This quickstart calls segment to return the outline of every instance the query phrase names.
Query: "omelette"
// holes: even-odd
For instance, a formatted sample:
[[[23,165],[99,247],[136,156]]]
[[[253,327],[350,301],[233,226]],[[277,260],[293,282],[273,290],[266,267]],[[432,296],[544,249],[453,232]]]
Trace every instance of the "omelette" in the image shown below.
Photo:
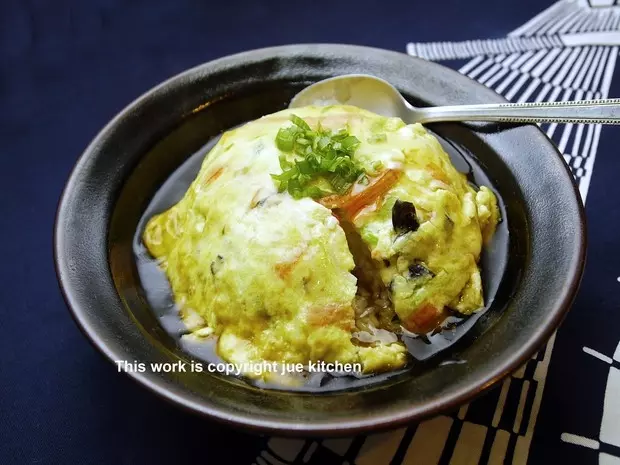
[[[168,279],[182,319],[194,339],[217,338],[217,353],[226,361],[237,364],[267,362],[308,364],[316,361],[360,364],[364,375],[394,370],[407,365],[408,355],[402,336],[436,331],[449,313],[468,315],[485,307],[479,265],[482,247],[490,240],[500,219],[496,196],[487,186],[474,186],[454,167],[437,139],[420,124],[407,125],[400,119],[381,116],[356,107],[339,105],[324,107],[312,106],[273,113],[224,134],[202,163],[200,171],[181,200],[165,212],[151,217],[142,236],[149,253],[158,260]]]

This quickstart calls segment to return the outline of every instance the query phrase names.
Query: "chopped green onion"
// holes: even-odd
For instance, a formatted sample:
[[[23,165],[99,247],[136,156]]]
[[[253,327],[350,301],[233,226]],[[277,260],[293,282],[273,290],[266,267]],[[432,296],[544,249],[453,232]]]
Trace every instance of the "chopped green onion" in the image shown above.
[[[326,170],[333,173],[335,172],[342,166],[343,166],[347,163],[347,159],[345,158],[339,158],[331,161],[329,166]]]
[[[328,129],[324,129],[318,124],[316,130],[312,130],[307,123],[296,115],[291,115],[293,125],[279,130],[276,139],[276,145],[282,152],[294,154],[292,158],[281,154],[279,158],[282,175],[272,175],[273,180],[279,183],[278,188],[279,192],[287,191],[295,198],[307,197],[318,198],[334,193],[309,184],[322,176],[333,189],[333,191],[341,195],[347,192],[355,182],[368,182],[363,169],[353,158],[354,153],[361,143],[355,136],[350,135],[347,129],[343,128],[334,133]]]
[[[279,175],[271,174],[272,178],[277,180],[280,181],[287,181],[291,179],[295,176],[295,174],[294,170],[289,170],[287,171],[283,171],[283,173]]]
[[[293,128],[283,128],[278,131],[276,138],[276,144],[279,150],[286,152],[290,152],[294,149],[294,144],[298,134],[297,130]]]
[[[314,173],[315,171],[307,160],[304,160],[300,161],[296,161],[296,165],[299,172],[299,173],[304,174],[310,175]]]
[[[336,192],[341,195],[347,192],[353,183],[348,181],[341,176],[337,175],[331,177],[330,182],[331,185]]]
[[[384,166],[384,165],[381,161],[377,161],[373,163],[372,167],[374,171],[379,171],[383,170]]]
[[[297,175],[297,179],[302,186],[304,186],[307,184],[312,181],[312,175],[310,174],[304,174],[300,173]]]
[[[304,130],[305,131],[311,131],[310,127],[304,120],[299,117],[295,115],[291,115],[291,121],[298,127]]]
[[[292,167],[293,165],[293,163],[289,162],[286,157],[286,156],[281,154],[279,157],[279,160],[280,166],[283,171],[288,169]]]
[[[300,179],[292,178],[288,183],[287,188],[289,192],[289,193],[293,194],[295,192],[301,192],[302,188],[302,186],[299,180]]]
[[[324,150],[329,144],[330,142],[330,138],[326,136],[322,136],[322,137],[318,139],[316,149],[320,150]]]
[[[337,132],[337,133],[333,135],[333,139],[336,140],[340,140],[348,136],[348,133],[346,129],[342,128]]]
[[[360,145],[360,141],[354,136],[347,136],[347,137],[343,139],[341,143],[344,151],[351,153]]]
[[[304,195],[315,199],[323,197],[330,194],[330,192],[326,191],[323,190],[316,186],[310,186],[304,190]]]

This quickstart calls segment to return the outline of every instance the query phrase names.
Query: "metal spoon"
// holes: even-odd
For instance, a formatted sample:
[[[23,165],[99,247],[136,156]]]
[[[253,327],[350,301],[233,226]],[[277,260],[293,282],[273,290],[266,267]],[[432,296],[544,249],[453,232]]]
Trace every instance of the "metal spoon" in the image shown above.
[[[289,108],[297,108],[309,105],[321,105],[344,104],[356,106],[382,115],[399,117],[408,124],[417,123],[428,123],[444,121],[487,121],[517,123],[535,123],[554,122],[559,123],[620,124],[620,99],[609,99],[557,102],[481,104],[417,108],[408,103],[392,85],[381,79],[370,75],[353,74],[339,76],[320,81],[302,90],[290,101]]]

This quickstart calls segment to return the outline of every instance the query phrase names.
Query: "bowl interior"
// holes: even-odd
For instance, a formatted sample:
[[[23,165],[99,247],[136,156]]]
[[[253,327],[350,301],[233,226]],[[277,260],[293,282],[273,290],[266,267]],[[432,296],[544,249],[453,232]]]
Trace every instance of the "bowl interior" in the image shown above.
[[[134,254],[134,239],[144,214],[158,190],[174,172],[223,131],[286,107],[291,97],[307,84],[333,75],[358,72],[374,74],[395,84],[412,104],[419,106],[502,100],[497,95],[448,69],[398,54],[356,47],[320,46],[311,47],[286,47],[242,55],[194,69],[168,82],[141,98],[110,124],[87,151],[73,173],[59,211],[56,250],[61,284],[78,323],[89,337],[110,359],[146,362],[189,362],[193,359],[160,323],[140,277]],[[484,390],[533,354],[560,321],[575,292],[583,263],[583,211],[570,175],[552,144],[537,128],[521,126],[438,124],[429,127],[446,142],[455,146],[467,161],[479,166],[501,198],[506,234],[488,253],[494,273],[484,277],[486,288],[493,287],[493,298],[488,310],[448,349],[411,370],[349,390],[316,394],[258,389],[232,377],[215,373],[130,373],[135,379],[167,398],[190,409],[236,425],[286,433],[350,433],[361,429],[390,427],[453,407]],[[87,251],[88,259],[79,259],[79,270],[71,270],[69,259]],[[196,171],[187,170],[181,176],[188,185]],[[87,287],[97,282],[98,291]],[[453,359],[464,363],[441,363]]]

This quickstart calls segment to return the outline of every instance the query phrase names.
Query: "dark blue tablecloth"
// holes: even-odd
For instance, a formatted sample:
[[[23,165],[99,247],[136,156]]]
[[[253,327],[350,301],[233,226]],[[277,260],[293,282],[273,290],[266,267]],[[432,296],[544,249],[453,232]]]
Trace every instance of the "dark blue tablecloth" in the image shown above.
[[[320,441],[282,440],[239,433],[182,412],[138,387],[95,352],[73,323],[58,290],[52,262],[52,226],[58,197],[74,162],[96,132],[124,106],[153,85],[189,67],[233,52],[286,43],[334,42],[370,45],[419,55],[442,62],[480,80],[514,100],[620,97],[620,84],[615,76],[620,31],[620,7],[611,6],[615,1],[543,1],[498,2],[493,0],[418,2],[363,1],[351,2],[227,2],[120,0],[3,0],[0,4],[0,205],[2,258],[0,276],[0,464],[94,464],[249,463],[372,464],[557,463],[620,464],[620,183],[619,128],[544,127],[564,151],[585,199],[589,225],[589,255],[585,277],[576,304],[554,340],[520,371],[483,399],[427,423],[376,436]],[[578,34],[579,46],[562,49],[563,34]],[[604,43],[589,32],[609,31]],[[522,39],[530,36],[542,37],[537,42]]]

